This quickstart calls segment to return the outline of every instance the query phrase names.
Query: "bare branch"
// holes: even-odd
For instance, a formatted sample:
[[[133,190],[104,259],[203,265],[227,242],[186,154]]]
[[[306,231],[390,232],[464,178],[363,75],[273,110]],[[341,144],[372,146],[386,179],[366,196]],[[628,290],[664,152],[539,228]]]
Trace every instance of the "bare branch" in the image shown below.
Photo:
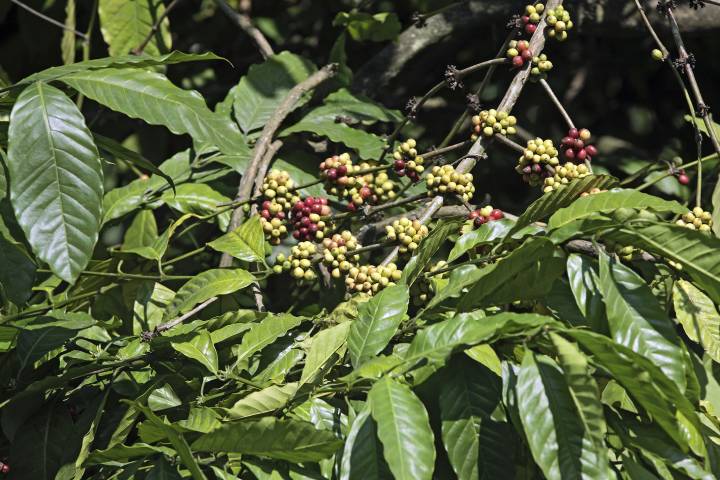
[[[150,31],[138,47],[131,52],[136,55],[141,55],[144,51],[144,50],[158,31],[163,21],[167,18],[169,14],[182,0],[173,0],[165,9],[153,25]]]
[[[51,24],[63,29],[73,32],[77,36],[81,38],[86,41],[88,40],[88,35],[85,34],[74,29],[70,29],[64,24],[34,9],[18,0],[9,0],[13,3],[24,9],[34,15],[46,21]]]
[[[254,40],[263,58],[267,58],[275,53],[274,52],[270,44],[261,31],[254,26],[250,17],[246,14],[237,12],[223,0],[215,0],[215,2],[220,9],[237,25]]]

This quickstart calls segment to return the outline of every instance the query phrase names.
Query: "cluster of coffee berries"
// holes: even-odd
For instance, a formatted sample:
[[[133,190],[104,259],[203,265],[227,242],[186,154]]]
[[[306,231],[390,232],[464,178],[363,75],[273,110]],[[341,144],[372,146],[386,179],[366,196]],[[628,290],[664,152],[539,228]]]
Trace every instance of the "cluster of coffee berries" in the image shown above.
[[[506,53],[507,57],[511,59],[513,67],[520,68],[524,66],[526,62],[532,61],[533,56],[528,40],[512,40],[509,44]]]
[[[376,293],[385,287],[394,285],[401,277],[402,273],[395,264],[391,263],[386,266],[363,265],[358,267],[353,267],[349,270],[345,281],[348,292],[363,292],[372,295]]]
[[[696,207],[692,210],[685,214],[676,222],[677,224],[693,230],[698,230],[704,232],[709,232],[713,224],[712,215],[709,211],[705,211],[700,207]]]
[[[473,196],[475,189],[473,183],[473,177],[471,173],[462,174],[457,172],[452,165],[434,166],[432,170],[426,177],[426,182],[429,195],[435,195],[439,194],[441,195],[454,194],[459,196],[463,202],[468,202]]]
[[[515,126],[518,123],[516,117],[508,114],[507,112],[490,109],[492,110],[482,111],[479,114],[472,117],[472,127],[471,140],[475,141],[482,135],[489,137],[497,133],[504,135],[513,135],[517,133]]]
[[[278,203],[267,200],[262,203],[262,207],[260,211],[261,224],[267,240],[273,245],[277,245],[287,236],[288,230],[286,222],[286,214]]]
[[[532,62],[531,75],[537,79],[544,78],[548,75],[545,74],[553,68],[553,64],[548,59],[547,55],[543,53],[542,55],[536,56],[532,58]]]
[[[435,295],[438,287],[435,283],[439,280],[442,280],[446,278],[446,273],[441,273],[427,277],[424,275],[420,275],[410,288],[410,295],[413,305],[420,307],[426,305],[429,300]],[[448,265],[446,261],[439,261],[431,266],[429,270],[430,273],[446,268]]]
[[[519,159],[515,170],[523,176],[523,180],[533,186],[540,185],[545,178],[551,175],[549,167],[555,167],[559,165],[558,152],[551,140],[547,139],[536,138],[529,140],[523,154]]]
[[[620,259],[628,262],[633,260],[635,253],[639,251],[635,247],[626,245],[616,244],[612,246],[611,251],[616,254],[617,254]]]
[[[393,168],[396,174],[400,177],[407,176],[413,182],[418,182],[424,170],[424,161],[423,157],[418,155],[416,148],[416,141],[411,138],[399,145],[394,153],[394,159]]]
[[[386,233],[386,239],[399,245],[399,252],[402,253],[412,252],[418,248],[419,244],[429,233],[428,228],[416,219],[412,220],[406,218],[402,218],[398,220],[395,220],[392,224],[385,227]]]
[[[368,173],[358,177],[355,187],[347,190],[346,195],[350,200],[348,207],[349,211],[354,211],[359,207],[365,204],[376,205],[396,198],[396,186],[385,171],[377,173]],[[368,170],[377,167],[377,164],[364,162],[359,165],[359,171]]]
[[[524,25],[524,29],[526,33],[530,35],[534,34],[537,28],[537,25],[540,21],[541,15],[545,9],[545,5],[541,3],[535,4],[530,4],[525,7],[525,14],[521,18]]]
[[[569,12],[561,5],[559,5],[553,10],[547,12],[546,19],[547,24],[551,27],[547,31],[547,35],[551,38],[553,38],[559,41],[563,41],[567,39],[568,35],[567,31],[573,28],[573,23],[571,20]]]
[[[594,188],[593,188],[588,191],[581,193],[580,197],[585,197],[608,191],[605,189],[601,189],[596,187]]]
[[[362,247],[351,232],[347,230],[324,239],[322,243],[324,248],[323,253],[323,262],[331,271],[332,278],[339,278],[359,262],[359,255],[352,252]]]
[[[591,132],[587,129],[583,129],[571,128],[566,136],[562,139],[562,147],[564,155],[567,160],[579,163],[592,160],[592,158],[598,154],[597,148],[593,145],[588,143],[591,137]]]
[[[262,187],[262,194],[264,198],[273,202],[281,206],[284,211],[289,211],[292,205],[299,200],[299,196],[293,192],[295,185],[288,172],[281,170],[273,169],[267,175],[264,180]]]
[[[317,246],[311,242],[303,241],[292,247],[290,256],[286,257],[280,253],[277,257],[275,265],[273,269],[277,274],[283,271],[289,271],[294,279],[301,280],[312,281],[316,279],[317,275],[313,267],[313,261],[312,257],[317,253]]]
[[[346,195],[347,189],[352,188],[356,185],[357,179],[352,175],[360,169],[353,164],[350,156],[347,152],[340,155],[335,155],[326,159],[319,164],[320,172],[320,176],[325,182],[325,190],[332,194],[341,197]]]
[[[501,210],[492,208],[494,207],[489,205],[479,209],[475,210],[469,213],[468,218],[472,223],[475,228],[479,228],[481,226],[486,223],[504,218],[504,214]]]
[[[549,177],[545,178],[543,192],[546,193],[559,189],[570,183],[572,180],[585,177],[590,174],[589,170],[586,165],[583,164],[577,165],[571,162],[568,162],[556,168],[555,167],[554,175]]]
[[[329,206],[326,198],[316,197],[308,197],[303,200],[298,200],[293,206],[291,212],[291,218],[294,228],[293,233],[293,237],[302,241],[313,240],[318,242],[322,240],[328,232],[329,228],[323,218],[331,214],[331,210]]]
[[[271,244],[279,244],[283,238],[287,236],[288,231],[287,224],[287,215],[292,205],[300,199],[294,192],[295,185],[288,172],[280,170],[273,169],[266,176],[263,182],[261,192],[264,200],[261,204],[260,211],[261,223],[267,239]]]

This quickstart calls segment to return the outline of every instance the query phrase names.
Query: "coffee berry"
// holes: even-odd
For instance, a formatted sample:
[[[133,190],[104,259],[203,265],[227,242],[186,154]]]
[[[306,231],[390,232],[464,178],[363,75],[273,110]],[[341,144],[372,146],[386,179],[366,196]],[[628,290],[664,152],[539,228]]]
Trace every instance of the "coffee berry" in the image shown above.
[[[427,277],[424,275],[420,275],[412,285],[410,289],[410,296],[412,304],[418,307],[422,307],[436,294],[438,287],[442,288],[442,285],[437,285],[438,282],[447,282],[447,272]],[[441,260],[431,266],[429,270],[430,273],[446,268],[449,264],[446,262]]]
[[[545,178],[551,175],[549,167],[555,167],[559,165],[558,152],[552,141],[548,139],[537,138],[529,140],[523,154],[518,160],[518,164],[515,168],[516,172],[522,175],[524,181],[528,183],[532,186],[540,185]]]
[[[576,165],[572,162],[568,162],[563,165],[556,168],[553,176],[545,178],[543,192],[546,193],[562,188],[571,182],[572,180],[585,177],[590,174],[589,170],[585,164]]]
[[[398,146],[393,155],[394,161],[393,168],[396,174],[400,177],[406,176],[413,182],[419,182],[420,176],[424,171],[424,161],[423,157],[418,155],[416,148],[416,141],[410,138]]]
[[[495,209],[489,205],[473,211],[469,213],[468,218],[471,221],[474,228],[478,228],[484,224],[493,221],[502,219],[505,215],[500,209]]]
[[[476,141],[481,135],[490,137],[497,133],[504,135],[513,135],[517,133],[516,127],[517,121],[515,116],[510,115],[506,112],[490,109],[492,110],[482,111],[479,114],[472,117],[472,127],[471,140]]]
[[[394,285],[401,277],[402,273],[393,262],[385,266],[364,265],[357,267],[351,267],[345,280],[347,291],[350,293],[358,293],[363,292],[372,295],[386,287]]]
[[[293,237],[302,241],[312,240],[319,242],[328,234],[329,228],[323,218],[331,214],[331,210],[327,203],[327,199],[319,197],[308,197],[303,200],[299,200],[293,205],[291,213],[291,218],[293,225]]]
[[[267,241],[274,245],[280,244],[283,238],[287,236],[288,232],[286,215],[279,203],[267,200],[262,203],[260,213],[261,225],[265,234]]]
[[[398,220],[395,220],[392,224],[385,227],[386,233],[386,239],[398,245],[400,253],[405,253],[412,252],[418,248],[419,244],[429,233],[428,228],[417,220],[411,220],[407,218],[402,218]]]
[[[273,202],[281,206],[282,210],[288,212],[294,203],[299,200],[299,196],[294,193],[295,184],[287,171],[272,169],[266,176],[263,183],[261,192],[264,198]]]
[[[702,209],[701,207],[695,207],[694,209],[688,212],[675,222],[677,224],[683,226],[689,229],[702,231],[703,232],[710,232],[713,222],[711,213]]]
[[[597,148],[593,145],[588,143],[591,138],[591,132],[587,129],[581,129],[571,128],[566,136],[561,141],[563,153],[566,160],[581,163],[592,160],[592,158],[598,154]]]
[[[396,197],[396,184],[391,180],[385,171],[374,173],[368,173],[359,177],[355,187],[347,190],[347,196],[350,200],[348,207],[349,211],[354,211],[359,207],[365,204],[375,205],[392,200]],[[374,168],[378,166],[376,163],[370,163],[364,162],[359,165],[360,171]]]
[[[690,183],[690,179],[683,168],[682,170],[677,171],[677,178],[678,182],[682,185],[687,185]]]
[[[548,37],[553,38],[559,41],[564,41],[567,39],[568,35],[567,31],[573,28],[573,24],[569,13],[561,4],[553,10],[548,11],[546,17],[546,21],[550,28],[547,29],[547,33]]]
[[[606,189],[602,189],[595,187],[586,192],[581,193],[580,197],[585,197],[608,191]]]
[[[359,260],[359,255],[352,252],[362,247],[350,231],[345,230],[340,233],[334,234],[330,237],[325,238],[322,243],[324,248],[322,253],[323,257],[323,263],[329,268],[333,278],[339,278],[357,264]]]
[[[463,202],[468,202],[473,196],[475,189],[473,182],[473,175],[469,173],[462,174],[456,171],[452,165],[434,166],[431,171],[426,177],[426,183],[429,195],[457,195],[461,198]]]

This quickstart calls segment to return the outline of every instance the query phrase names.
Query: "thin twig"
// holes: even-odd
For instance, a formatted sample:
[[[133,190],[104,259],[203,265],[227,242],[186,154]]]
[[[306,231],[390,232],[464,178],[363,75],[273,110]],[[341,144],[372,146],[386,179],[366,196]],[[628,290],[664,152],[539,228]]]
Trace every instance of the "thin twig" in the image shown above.
[[[181,0],[173,0],[165,9],[152,26],[150,31],[138,47],[134,49],[132,53],[136,55],[141,55],[144,51],[147,46],[155,35],[160,27],[162,23],[167,17],[172,10],[179,4]]]
[[[304,93],[308,92],[333,76],[337,71],[337,64],[328,64],[306,79],[294,86],[273,113],[271,117],[265,125],[253,151],[253,156],[241,179],[236,197],[240,202],[249,200],[251,195],[260,164],[268,149],[274,135],[277,130]],[[239,227],[244,218],[244,212],[241,206],[234,209],[228,231],[232,231]],[[225,267],[232,265],[232,256],[224,252],[222,256],[220,266]]]
[[[73,32],[77,36],[83,39],[83,40],[87,40],[87,35],[74,29],[69,28],[64,24],[32,8],[18,0],[9,0],[13,3],[24,9],[34,15],[52,24],[65,30]]]
[[[182,323],[204,309],[211,304],[215,302],[219,297],[215,296],[201,303],[191,310],[181,316],[157,326],[152,332],[148,331],[141,333],[143,339],[148,340]]]
[[[254,40],[263,58],[267,58],[275,54],[270,44],[261,31],[254,26],[250,17],[246,14],[240,13],[235,10],[223,0],[215,0],[215,2],[220,9],[237,25]]]
[[[511,112],[530,76],[530,65],[528,65],[518,72],[513,79],[497,109],[498,111]],[[483,157],[487,145],[492,138],[480,137],[470,149],[466,158],[456,168],[457,173],[467,173],[473,169],[478,159]],[[530,41],[530,50],[539,56],[545,46],[545,37],[544,33],[546,26],[544,15]],[[444,205],[444,196],[435,196],[418,219],[421,223],[425,223]],[[382,261],[381,265],[386,265],[392,262],[397,256],[400,248],[396,248]],[[552,10],[563,3],[563,0],[549,0],[546,6],[546,12]]]
[[[507,137],[501,134],[495,133],[494,137],[498,142],[520,153],[524,153],[526,149],[519,144],[515,142]]]
[[[442,147],[448,144],[453,139],[469,116],[467,108],[456,121],[450,131],[440,145]],[[492,78],[493,75],[499,65],[491,65],[487,70],[485,75],[480,85],[474,94],[478,99],[482,98],[482,94]],[[509,33],[496,55],[496,58],[504,58],[509,44],[517,35],[520,29],[516,27]]]
[[[539,83],[540,83],[546,93],[563,117],[568,126],[569,130],[570,129],[576,128],[570,116],[560,101],[557,97],[549,84],[545,79],[541,79]]]

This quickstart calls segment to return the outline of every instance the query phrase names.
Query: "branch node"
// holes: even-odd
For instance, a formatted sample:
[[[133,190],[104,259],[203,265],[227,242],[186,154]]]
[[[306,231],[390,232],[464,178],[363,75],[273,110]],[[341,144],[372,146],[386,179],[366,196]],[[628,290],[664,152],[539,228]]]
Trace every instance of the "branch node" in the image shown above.
[[[689,66],[694,69],[696,64],[696,59],[693,53],[688,52],[686,56],[678,58],[673,61],[673,66],[677,69],[682,73],[685,73],[685,67]]]
[[[459,71],[455,65],[448,65],[444,74],[446,83],[451,90],[454,90],[458,88],[464,88],[462,83],[460,79]]]
[[[421,14],[417,11],[416,11],[412,13],[411,17],[411,21],[414,26],[419,29],[420,29],[424,28],[427,24],[427,18],[426,16]]]
[[[688,0],[689,5],[692,9],[697,10],[706,6],[705,2],[702,0]]]
[[[696,108],[696,115],[699,117],[703,118],[707,116],[710,112],[711,110],[710,106],[704,103],[698,103],[697,107]]]
[[[677,4],[676,0],[660,0],[656,8],[659,14],[667,16],[671,10],[677,8]]]
[[[411,97],[406,104],[405,108],[406,112],[406,117],[410,120],[414,120],[417,116],[417,110],[419,105],[416,97]]]
[[[466,95],[467,107],[471,112],[475,114],[479,113],[482,109],[482,105],[479,96],[471,93]]]

